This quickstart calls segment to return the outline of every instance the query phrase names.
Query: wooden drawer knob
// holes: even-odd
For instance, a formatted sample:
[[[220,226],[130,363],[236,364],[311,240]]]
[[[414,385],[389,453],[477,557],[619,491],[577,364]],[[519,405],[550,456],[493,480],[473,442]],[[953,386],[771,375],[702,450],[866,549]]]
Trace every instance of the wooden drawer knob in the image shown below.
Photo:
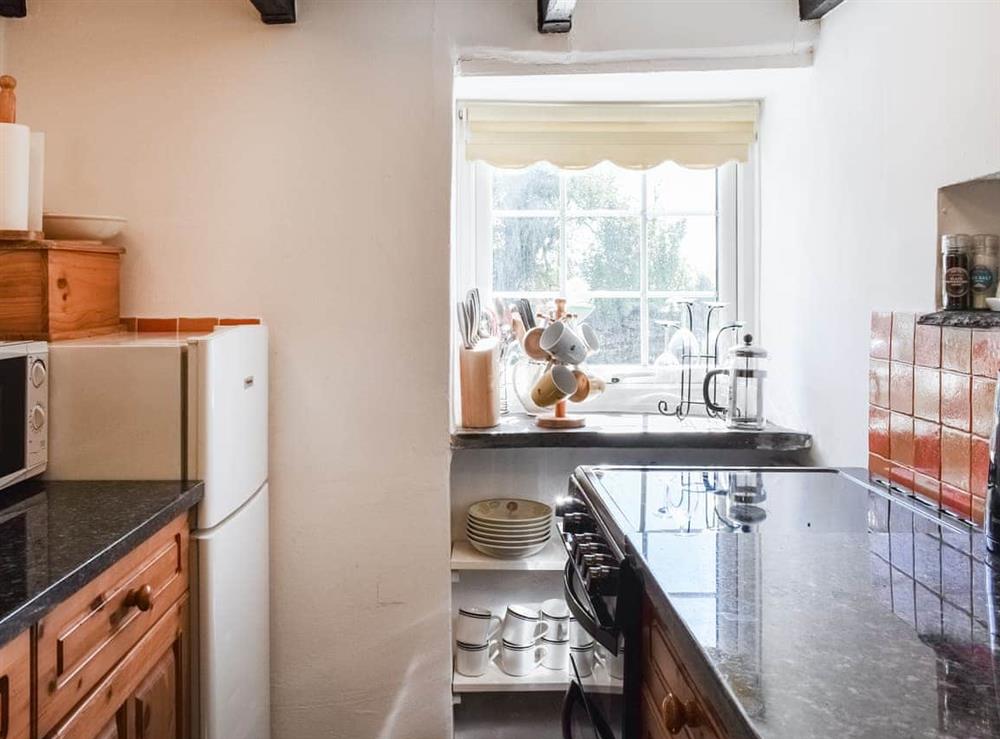
[[[130,607],[134,607],[143,612],[149,611],[153,605],[153,592],[152,588],[148,583],[136,589],[130,591],[126,598],[125,606]]]
[[[671,735],[681,732],[686,723],[687,718],[685,707],[681,700],[672,693],[668,692],[661,705],[661,713],[664,725]]]

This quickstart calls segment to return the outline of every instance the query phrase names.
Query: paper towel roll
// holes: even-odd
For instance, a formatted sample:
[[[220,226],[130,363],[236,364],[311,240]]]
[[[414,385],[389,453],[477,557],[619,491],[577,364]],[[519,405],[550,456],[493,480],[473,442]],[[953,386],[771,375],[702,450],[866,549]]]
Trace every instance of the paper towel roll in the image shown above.
[[[0,123],[0,230],[28,230],[28,194],[29,190],[30,130],[28,126],[20,124]]]
[[[43,227],[43,201],[44,177],[45,135],[41,132],[30,132],[29,174],[28,231],[41,231]]]

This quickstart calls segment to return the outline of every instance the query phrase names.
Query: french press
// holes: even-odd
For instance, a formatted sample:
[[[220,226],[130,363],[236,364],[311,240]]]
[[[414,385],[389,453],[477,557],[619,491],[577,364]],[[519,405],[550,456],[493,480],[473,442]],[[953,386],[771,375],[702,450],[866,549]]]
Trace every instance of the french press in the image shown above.
[[[767,372],[765,368],[767,355],[766,349],[752,345],[753,337],[747,333],[743,338],[743,343],[732,347],[727,354],[727,367],[710,370],[705,375],[703,386],[703,393],[706,406],[711,412],[726,416],[727,427],[737,429],[762,429],[765,424],[763,401],[763,385]],[[713,395],[710,391],[711,382],[721,374],[728,374],[729,382],[728,402],[726,406],[717,405],[713,400]]]

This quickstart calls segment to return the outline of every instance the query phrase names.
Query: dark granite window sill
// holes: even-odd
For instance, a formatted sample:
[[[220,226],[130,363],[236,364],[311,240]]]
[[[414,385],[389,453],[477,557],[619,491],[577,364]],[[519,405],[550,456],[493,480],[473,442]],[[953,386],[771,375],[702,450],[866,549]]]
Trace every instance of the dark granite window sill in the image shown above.
[[[946,326],[980,329],[993,329],[1000,328],[1000,312],[988,310],[968,311],[940,311],[923,315],[918,317],[917,323],[923,325]]]
[[[451,449],[502,449],[568,447],[601,448],[647,448],[749,450],[792,452],[805,452],[812,446],[809,434],[769,424],[762,431],[742,431],[728,429],[722,421],[701,417],[683,419],[657,414],[628,414],[594,413],[586,415],[587,423],[583,428],[563,430],[542,429],[535,425],[534,418],[525,414],[503,415],[497,427],[486,429],[455,428],[451,435]]]

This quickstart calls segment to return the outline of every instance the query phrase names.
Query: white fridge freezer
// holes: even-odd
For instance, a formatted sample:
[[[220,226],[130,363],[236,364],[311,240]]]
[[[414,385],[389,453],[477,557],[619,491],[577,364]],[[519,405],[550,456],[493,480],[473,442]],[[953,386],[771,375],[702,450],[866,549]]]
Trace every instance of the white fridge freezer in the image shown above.
[[[201,739],[266,739],[270,736],[269,681],[268,375],[268,332],[265,326],[235,326],[197,334],[121,334],[55,343],[50,346],[50,425],[48,478],[53,479],[203,479],[206,491],[196,513],[192,598],[193,734]]]

